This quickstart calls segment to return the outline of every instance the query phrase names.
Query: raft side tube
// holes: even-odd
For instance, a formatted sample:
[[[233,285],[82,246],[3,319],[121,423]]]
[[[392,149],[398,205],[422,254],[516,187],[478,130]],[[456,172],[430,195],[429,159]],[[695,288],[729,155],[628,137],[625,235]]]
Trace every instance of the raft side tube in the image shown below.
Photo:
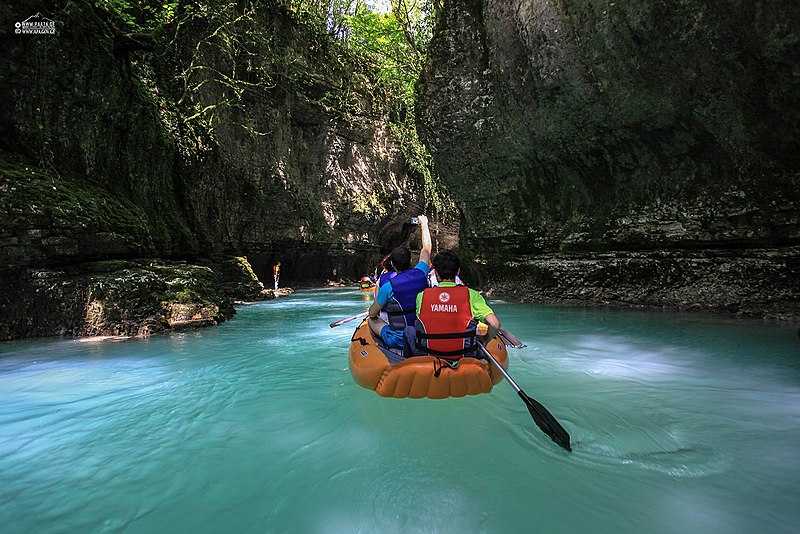
[[[366,321],[362,321],[351,338],[349,353],[349,367],[354,380],[362,387],[376,391],[381,396],[399,398],[423,398],[440,399],[487,393],[503,378],[501,373],[487,361],[469,357],[462,358],[455,369],[444,366],[437,377],[434,372],[443,364],[438,358],[428,355],[411,357],[393,365],[379,346]],[[508,368],[508,355],[505,345],[496,337],[485,346],[504,368]]]

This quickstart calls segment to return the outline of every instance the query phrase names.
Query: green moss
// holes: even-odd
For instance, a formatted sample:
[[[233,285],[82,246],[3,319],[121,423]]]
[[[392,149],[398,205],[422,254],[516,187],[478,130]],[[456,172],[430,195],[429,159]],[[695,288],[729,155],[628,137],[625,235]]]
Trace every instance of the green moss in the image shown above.
[[[232,261],[237,265],[240,270],[244,273],[246,277],[252,280],[258,280],[257,276],[253,270],[251,265],[246,257],[242,256],[234,257]]]
[[[140,261],[122,262],[97,262],[80,266],[82,275],[88,271],[89,277],[90,300],[101,300],[108,310],[118,310],[118,313],[134,313],[138,316],[159,315],[165,303],[213,305],[225,310],[230,309],[230,301],[224,294],[218,283],[217,274],[210,267],[177,262],[155,261]]]
[[[198,294],[190,289],[184,288],[174,294],[171,299],[166,299],[179,303],[186,304],[196,302],[200,302],[201,300]]]
[[[4,220],[6,232],[17,233],[33,228],[45,228],[51,230],[71,229],[76,232],[108,232],[117,233],[139,242],[146,242],[150,239],[147,219],[141,209],[123,198],[114,197],[104,190],[89,183],[75,181],[53,176],[36,167],[15,163],[0,158],[0,216]]]

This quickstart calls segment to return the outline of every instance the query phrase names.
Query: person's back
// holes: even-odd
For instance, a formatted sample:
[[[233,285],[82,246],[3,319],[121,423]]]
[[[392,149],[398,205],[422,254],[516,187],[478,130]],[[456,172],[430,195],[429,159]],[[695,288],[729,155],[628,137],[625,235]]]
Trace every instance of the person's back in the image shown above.
[[[378,278],[377,283],[378,288],[382,287],[398,274],[395,270],[388,270],[383,272],[382,272]]]
[[[418,296],[419,306],[417,311],[416,334],[416,350],[446,359],[458,359],[466,355],[474,355],[477,324],[471,309],[470,289],[466,287],[442,282],[439,286],[426,289]]]
[[[433,265],[441,279],[436,287],[425,289],[417,298],[416,308],[417,316],[415,338],[415,352],[429,354],[448,360],[457,360],[465,356],[474,355],[478,340],[477,333],[477,322],[485,322],[489,327],[489,332],[485,340],[491,339],[500,327],[499,320],[480,293],[456,282],[460,268],[460,261],[455,253],[446,250],[438,254],[433,260]]]
[[[378,300],[384,302],[382,311],[388,316],[388,325],[402,335],[406,327],[414,325],[416,318],[416,296],[427,287],[427,275],[429,267],[426,262],[418,262],[414,268],[407,269],[388,279],[388,283],[384,285],[384,294],[380,295],[381,289],[379,289]]]
[[[422,232],[422,246],[419,262],[411,269],[411,251],[406,247],[399,247],[393,250],[389,260],[393,273],[384,273],[379,279],[375,300],[369,310],[369,322],[371,330],[382,339],[384,344],[390,348],[404,349],[405,328],[416,323],[416,295],[427,287],[427,277],[429,270],[431,243],[427,220],[423,215],[418,219]]]

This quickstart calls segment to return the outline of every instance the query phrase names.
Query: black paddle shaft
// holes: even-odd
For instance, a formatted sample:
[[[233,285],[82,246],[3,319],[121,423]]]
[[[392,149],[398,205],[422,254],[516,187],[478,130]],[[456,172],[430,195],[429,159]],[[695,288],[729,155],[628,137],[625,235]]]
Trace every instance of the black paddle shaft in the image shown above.
[[[480,348],[485,357],[499,370],[506,380],[518,394],[525,404],[537,426],[557,444],[568,451],[571,451],[570,436],[563,427],[542,404],[527,395],[508,373],[483,345],[479,343]]]

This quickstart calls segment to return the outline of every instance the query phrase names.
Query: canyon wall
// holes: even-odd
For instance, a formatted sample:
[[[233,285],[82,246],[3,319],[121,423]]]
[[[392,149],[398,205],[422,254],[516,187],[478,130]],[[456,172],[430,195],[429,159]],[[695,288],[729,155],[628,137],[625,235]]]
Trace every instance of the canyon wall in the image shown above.
[[[79,287],[91,287],[99,270],[107,274],[114,261],[188,262],[190,275],[239,255],[281,258],[286,280],[323,279],[334,273],[353,278],[377,261],[380,228],[416,212],[423,203],[419,181],[406,172],[403,157],[389,130],[390,101],[366,67],[350,56],[332,37],[301,22],[279,2],[179,4],[170,22],[139,31],[119,13],[89,1],[14,2],[2,9],[0,43],[5,53],[0,73],[0,288],[10,297],[0,300],[1,338],[83,331],[72,317],[83,317],[91,302],[82,291],[49,291],[41,279],[76,280]],[[55,21],[55,35],[25,35],[6,31],[28,17]],[[41,320],[42,328],[23,325],[29,304],[49,299],[54,320]],[[310,272],[302,256],[293,251],[314,249],[318,268]],[[158,269],[137,270],[140,278],[158,277]],[[153,289],[153,301],[159,306],[164,292]],[[271,276],[269,265],[261,265],[259,274]],[[233,309],[210,294],[220,309]]]
[[[800,273],[800,5],[788,2],[747,1],[617,2],[606,0],[447,0],[431,43],[429,64],[418,86],[420,131],[432,153],[436,170],[455,196],[463,214],[462,239],[483,261],[495,288],[533,301],[576,301],[719,310],[750,315],[797,317]]]

